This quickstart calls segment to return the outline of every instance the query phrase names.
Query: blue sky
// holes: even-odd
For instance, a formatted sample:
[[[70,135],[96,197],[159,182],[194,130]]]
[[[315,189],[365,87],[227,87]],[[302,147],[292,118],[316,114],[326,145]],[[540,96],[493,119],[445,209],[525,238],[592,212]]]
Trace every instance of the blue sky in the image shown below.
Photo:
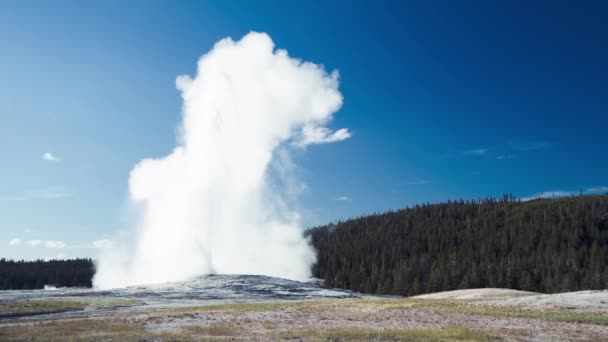
[[[129,170],[140,158],[165,156],[174,147],[182,102],[174,84],[176,75],[194,73],[196,60],[218,40],[228,36],[238,39],[251,30],[266,32],[293,56],[340,70],[344,106],[336,115],[331,127],[348,127],[354,136],[344,142],[311,147],[295,156],[308,189],[300,199],[308,225],[426,202],[501,195],[507,191],[523,198],[547,192],[606,192],[608,184],[607,131],[608,123],[608,6],[607,2],[513,1],[499,3],[484,1],[304,2],[254,1],[2,1],[0,11],[0,256],[20,258],[95,255],[94,241],[112,238],[113,233],[132,224],[128,216],[127,183]]]

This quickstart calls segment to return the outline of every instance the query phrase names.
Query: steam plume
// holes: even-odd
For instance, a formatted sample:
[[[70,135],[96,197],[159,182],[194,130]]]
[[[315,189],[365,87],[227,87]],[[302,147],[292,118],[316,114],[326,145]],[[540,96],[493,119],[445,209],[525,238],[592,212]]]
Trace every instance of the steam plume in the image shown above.
[[[285,50],[275,50],[273,40],[266,34],[252,32],[236,42],[229,38],[218,41],[212,50],[199,59],[197,75],[193,79],[184,75],[177,77],[176,84],[183,97],[183,115],[178,146],[165,158],[141,160],[131,171],[129,182],[130,197],[143,208],[133,248],[123,249],[109,248],[100,258],[93,284],[100,289],[130,285],[184,280],[205,273],[258,274],[301,280],[308,277],[315,255],[308,242],[303,238],[297,211],[289,207],[285,192],[289,186],[274,186],[269,175],[270,166],[287,161],[289,148],[342,140],[351,136],[346,128],[333,132],[325,126],[342,104],[342,97],[338,89],[338,73],[327,74],[321,66],[289,57]],[[280,166],[279,176],[290,182],[289,167]]]

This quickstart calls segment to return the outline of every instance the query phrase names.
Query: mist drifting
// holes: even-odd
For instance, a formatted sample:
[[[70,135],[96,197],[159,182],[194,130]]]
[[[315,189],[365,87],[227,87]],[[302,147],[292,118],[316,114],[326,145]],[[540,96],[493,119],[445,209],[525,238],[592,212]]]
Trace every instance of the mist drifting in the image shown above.
[[[258,274],[300,280],[309,277],[310,268],[315,259],[314,251],[302,234],[298,213],[287,198],[292,183],[289,150],[309,145],[343,140],[351,136],[347,129],[332,131],[325,126],[342,104],[342,97],[338,89],[338,75],[336,71],[328,74],[321,66],[289,57],[285,50],[276,49],[269,35],[252,32],[236,42],[229,38],[217,42],[213,48],[199,59],[195,78],[177,76],[176,84],[183,97],[183,114],[177,146],[172,153],[163,158],[142,160],[132,169],[129,180],[130,199],[142,207],[133,245],[127,248],[109,248],[100,256],[94,281],[95,288],[106,288],[184,280],[202,274]],[[276,173],[284,182],[274,182],[269,175],[271,169],[280,170]]]

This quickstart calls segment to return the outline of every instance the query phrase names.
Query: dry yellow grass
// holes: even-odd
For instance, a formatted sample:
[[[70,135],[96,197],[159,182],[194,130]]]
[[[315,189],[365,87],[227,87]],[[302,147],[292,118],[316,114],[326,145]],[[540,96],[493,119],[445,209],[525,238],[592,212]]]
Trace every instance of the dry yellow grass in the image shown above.
[[[365,329],[345,328],[327,329],[273,330],[262,336],[248,336],[243,329],[232,325],[213,324],[206,326],[193,325],[185,326],[179,332],[163,333],[157,334],[146,332],[142,324],[110,320],[84,319],[71,319],[34,324],[6,327],[0,328],[0,340],[5,341],[124,341],[140,341],[144,340],[165,341],[199,341],[238,338],[272,340],[284,340],[331,341],[413,341],[417,342],[452,341],[498,341],[498,339],[486,333],[463,328],[437,329]]]
[[[138,302],[134,300],[116,299],[101,300],[103,299],[87,299],[65,298],[58,299],[52,298],[51,299],[25,300],[0,302],[0,316],[23,313],[39,313],[63,311],[76,310],[81,310],[88,307],[102,308],[111,307],[119,307],[132,305]]]
[[[567,324],[593,324],[595,328],[585,336],[595,337],[607,335],[608,316],[597,313],[584,313],[566,310],[553,310],[547,311],[482,305],[464,300],[441,300],[390,298],[355,299],[235,304],[175,308],[141,312],[135,316],[132,312],[107,315],[98,319],[84,318],[59,319],[45,321],[25,320],[2,321],[0,325],[0,341],[139,341],[143,340],[172,341],[240,339],[266,340],[287,339],[321,341],[352,341],[357,340],[398,341],[493,341],[497,339],[494,335],[508,336],[512,333],[530,337],[534,332],[536,322],[528,324],[530,331],[516,331],[510,328],[510,319],[525,319],[517,324],[526,324],[526,319],[538,319],[559,322],[550,324],[568,335],[568,328],[561,328]],[[6,310],[53,309],[93,304],[68,301],[58,302],[5,304]],[[503,326],[485,325],[483,316],[492,316],[503,320]],[[442,324],[442,317],[452,321],[449,325]],[[472,318],[478,325],[468,324]],[[488,317],[488,322],[496,319]],[[429,329],[414,329],[422,327]]]

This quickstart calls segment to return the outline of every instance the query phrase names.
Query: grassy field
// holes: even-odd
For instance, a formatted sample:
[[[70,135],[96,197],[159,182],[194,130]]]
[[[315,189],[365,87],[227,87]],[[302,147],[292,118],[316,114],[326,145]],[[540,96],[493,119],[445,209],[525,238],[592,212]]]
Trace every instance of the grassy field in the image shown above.
[[[320,330],[314,329],[273,330],[254,336],[245,335],[242,328],[219,324],[207,326],[190,325],[185,326],[174,332],[156,333],[146,332],[142,324],[103,320],[85,319],[72,319],[32,324],[25,326],[15,326],[0,328],[0,340],[7,341],[142,341],[146,340],[177,341],[204,341],[241,339],[262,340],[354,341],[372,340],[377,341],[418,341],[422,342],[441,341],[500,341],[499,338],[486,333],[465,328],[431,329],[362,329],[344,328],[324,329]]]
[[[231,304],[176,308],[134,312],[128,310],[101,316],[87,317],[83,315],[77,317],[37,320],[34,316],[27,319],[0,319],[0,341],[145,341],[265,340],[356,341],[370,340],[377,341],[494,341],[518,339],[526,339],[546,333],[549,340],[562,337],[572,340],[586,340],[608,337],[608,315],[590,312],[576,312],[564,309],[544,311],[519,308],[483,305],[463,300],[444,300],[392,298],[388,299],[352,299]],[[133,305],[134,301],[81,301],[70,299],[1,303],[0,314],[27,312],[53,312],[67,310],[77,310],[92,306],[105,307]],[[542,327],[537,329],[538,322],[547,322]]]
[[[429,329],[392,329],[378,330],[343,328],[335,328],[337,329],[317,330],[312,329],[304,330],[296,330],[288,331],[276,335],[277,337],[298,340],[306,338],[321,341],[359,341],[363,340],[372,341],[439,341],[499,341],[500,339],[480,331],[475,331],[465,328]]]
[[[313,313],[342,311],[361,312],[371,312],[375,314],[390,315],[391,310],[417,310],[424,309],[449,313],[460,313],[492,316],[537,319],[561,322],[570,322],[608,325],[608,314],[593,312],[582,312],[565,309],[545,310],[534,310],[515,307],[486,305],[468,301],[460,300],[406,299],[361,299],[282,302],[235,304],[228,304],[193,307],[177,308],[158,311],[150,314],[154,315],[175,314],[185,314],[195,312],[227,312],[272,311],[290,309]]]
[[[138,303],[134,300],[114,299],[105,300],[101,299],[88,299],[86,300],[74,298],[60,298],[62,299],[26,300],[0,302],[0,317],[7,317],[13,315],[19,315],[28,316],[28,314],[39,314],[82,310],[86,308],[103,308],[129,306]]]

